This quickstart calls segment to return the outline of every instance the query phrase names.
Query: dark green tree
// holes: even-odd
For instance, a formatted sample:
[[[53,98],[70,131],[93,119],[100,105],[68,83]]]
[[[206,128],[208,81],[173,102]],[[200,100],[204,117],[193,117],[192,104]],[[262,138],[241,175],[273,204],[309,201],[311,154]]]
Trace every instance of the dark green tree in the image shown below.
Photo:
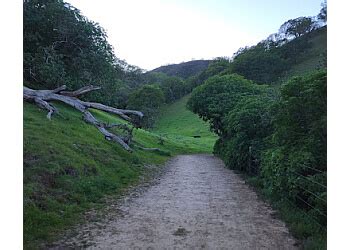
[[[225,131],[224,120],[225,116],[229,113],[240,100],[249,96],[260,94],[263,90],[262,86],[257,85],[241,76],[236,74],[231,75],[215,76],[210,78],[202,85],[194,89],[187,105],[190,110],[197,114],[203,119],[210,122],[211,128],[214,132],[221,136]]]
[[[27,86],[39,89],[52,89],[64,84],[70,89],[77,89],[84,86],[92,84],[103,88],[97,93],[92,93],[85,97],[90,100],[101,102],[113,106],[125,106],[125,103],[119,103],[124,98],[119,98],[119,90],[122,85],[128,84],[132,85],[130,79],[133,79],[142,73],[116,57],[112,47],[107,40],[107,35],[105,31],[99,24],[89,20],[81,14],[79,10],[61,0],[25,0],[23,4],[23,23],[24,27],[23,34],[24,63],[23,65],[24,81]],[[135,88],[138,86],[130,86],[130,88]]]
[[[154,123],[157,116],[158,110],[161,105],[164,104],[165,100],[164,95],[162,91],[158,86],[152,85],[144,85],[130,94],[127,104],[127,108],[139,110],[143,112],[145,116],[142,120],[141,126],[148,128],[152,127]]]
[[[179,99],[187,93],[188,93],[188,89],[186,84],[185,81],[177,77],[168,77],[164,79],[163,78],[162,84],[161,82],[160,86],[164,93],[166,103],[171,103]]]

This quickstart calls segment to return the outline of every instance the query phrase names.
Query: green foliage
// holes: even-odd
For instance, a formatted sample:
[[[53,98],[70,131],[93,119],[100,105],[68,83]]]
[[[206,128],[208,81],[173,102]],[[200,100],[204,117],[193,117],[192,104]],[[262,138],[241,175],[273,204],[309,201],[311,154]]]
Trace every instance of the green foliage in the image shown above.
[[[164,73],[151,71],[146,73],[142,75],[142,82],[145,84],[151,83],[159,85],[163,92],[165,97],[165,102],[168,103],[172,103],[181,98],[185,95],[189,93],[191,90],[190,85],[189,87],[188,82],[178,77],[173,76],[169,76]]]
[[[327,27],[316,28],[312,25],[311,30],[295,37],[291,40],[290,36],[283,31],[286,27],[282,25],[281,29],[278,33],[271,35],[266,39],[254,46],[240,49],[235,55],[233,61],[229,66],[222,74],[237,73],[248,79],[260,84],[267,84],[271,85],[275,83],[280,83],[282,79],[286,79],[292,76],[312,70],[323,68],[326,66],[326,39]]]
[[[321,69],[326,67],[326,54],[327,48],[326,44],[327,26],[317,28],[313,22],[312,30],[296,38],[292,39],[282,29],[277,33],[271,35],[266,39],[254,46],[241,48],[234,54],[232,62],[225,58],[218,58],[214,60],[209,64],[208,68],[199,74],[191,77],[187,79],[187,84],[191,90],[204,83],[209,78],[216,75],[224,75],[236,73],[259,84],[268,84],[270,85],[277,84],[293,76],[306,73],[316,69]]]
[[[261,152],[265,149],[268,144],[266,140],[271,134],[273,130],[272,123],[273,116],[271,112],[271,108],[273,101],[270,97],[264,96],[253,96],[245,98],[238,102],[235,106],[229,113],[224,123],[226,132],[216,144],[214,152],[223,158],[228,167],[256,175],[260,172]]]
[[[316,70],[325,69],[327,66],[327,26],[324,26],[292,41],[286,44],[280,48],[281,55],[289,61],[291,65],[290,69],[283,73],[281,77],[281,82],[289,79],[294,76],[299,76],[306,75],[310,72]],[[307,42],[306,46],[302,46],[294,45],[294,43],[305,43]]]
[[[91,93],[84,98],[100,102],[108,105],[121,107],[125,106],[125,99],[119,97],[119,89],[125,84],[135,89],[134,83],[141,71],[135,67],[128,65],[116,57],[111,46],[107,41],[107,35],[104,29],[98,24],[89,20],[81,14],[79,10],[61,0],[51,0],[47,1],[37,0],[26,0],[23,4],[23,17],[24,31],[23,35],[24,63],[23,67],[25,84],[33,88],[42,89],[52,89],[64,84],[70,89],[76,89],[86,85],[93,84],[102,87],[101,91]]]
[[[130,94],[128,101],[127,108],[132,109],[139,110],[145,114],[142,120],[142,126],[147,128],[152,127],[157,116],[158,109],[165,101],[164,95],[162,91],[159,87],[152,85],[145,85]]]
[[[290,199],[304,200],[312,206],[306,206],[297,202],[300,207],[310,212],[320,223],[325,224],[327,219],[321,214],[326,214],[326,203],[321,200],[326,198],[326,189],[322,186],[326,186],[327,147],[326,108],[327,103],[326,92],[326,73],[321,71],[302,78],[298,77],[292,79],[286,84],[282,86],[281,93],[281,99],[277,105],[277,111],[274,122],[275,126],[275,130],[272,141],[274,146],[265,152],[263,164],[262,164],[264,184],[265,188],[273,194],[283,193],[288,195]]]
[[[191,77],[187,79],[189,87],[192,90],[196,87],[202,84],[206,80],[210,77],[218,74],[228,69],[228,68],[230,64],[228,59],[224,58],[217,58],[210,62],[210,63],[207,69],[206,69],[199,74]]]
[[[228,167],[241,171],[255,178],[254,183],[258,185],[268,197],[284,211],[293,211],[294,214],[283,216],[289,222],[296,235],[305,241],[305,246],[312,246],[324,243],[324,229],[327,217],[326,188],[327,150],[326,107],[327,103],[326,86],[326,71],[317,71],[307,76],[293,78],[281,87],[280,94],[265,86],[257,85],[237,75],[219,75],[209,78],[205,83],[194,90],[188,104],[191,109],[205,120],[209,120],[214,131],[220,136],[214,147],[214,153],[222,158]],[[294,218],[300,220],[295,222]]]
[[[160,88],[158,86],[150,85],[145,85],[140,88],[132,93],[129,97],[128,102],[128,107],[134,109],[145,107],[154,109],[158,109],[165,101],[164,95]]]
[[[177,77],[169,77],[165,79],[164,79],[160,86],[164,93],[165,99],[167,103],[171,103],[179,99],[189,92],[188,91],[186,83],[181,79]]]
[[[152,72],[148,72],[143,75],[143,79],[145,83],[152,83],[161,85],[165,80],[169,78],[169,76],[164,73],[160,72],[154,72],[150,71]]]
[[[224,132],[224,118],[241,99],[250,96],[259,94],[263,91],[263,86],[257,86],[250,81],[236,74],[231,75],[215,76],[210,78],[202,85],[196,88],[192,93],[191,97],[188,102],[188,106],[190,110],[197,114],[203,119],[210,122],[211,128],[214,132],[221,136]]]
[[[288,68],[287,61],[280,56],[277,49],[271,49],[267,50],[263,44],[259,44],[241,52],[234,60],[230,66],[230,72],[234,72],[239,74],[249,79],[261,84],[264,83],[270,83],[276,81],[281,74]]]
[[[278,33],[282,33],[287,38],[291,36],[294,37],[299,37],[308,33],[312,31],[315,27],[315,21],[313,18],[309,17],[299,17],[297,18],[288,20],[283,24],[281,26]]]

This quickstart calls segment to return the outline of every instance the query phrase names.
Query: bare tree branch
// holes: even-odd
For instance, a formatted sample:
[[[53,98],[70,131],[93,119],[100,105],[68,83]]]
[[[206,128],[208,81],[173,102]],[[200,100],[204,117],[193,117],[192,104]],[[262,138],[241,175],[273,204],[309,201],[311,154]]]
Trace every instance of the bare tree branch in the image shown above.
[[[98,86],[88,85],[90,86],[85,86],[77,90],[73,91],[61,91],[60,94],[63,95],[67,96],[74,97],[84,94],[88,92],[101,89],[102,88]]]

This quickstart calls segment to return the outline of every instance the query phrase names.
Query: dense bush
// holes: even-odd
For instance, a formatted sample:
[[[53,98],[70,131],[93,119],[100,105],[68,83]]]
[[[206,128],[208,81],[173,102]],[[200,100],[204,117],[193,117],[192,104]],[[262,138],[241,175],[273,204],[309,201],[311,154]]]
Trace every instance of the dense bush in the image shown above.
[[[318,220],[324,224],[326,223],[326,188],[327,154],[327,141],[326,112],[327,102],[326,87],[327,83],[326,72],[321,71],[303,78],[299,77],[294,78],[281,87],[281,99],[277,104],[277,111],[274,122],[275,130],[272,139],[272,147],[264,153],[262,168],[262,177],[265,189],[273,195],[288,194],[288,198],[293,200],[297,205],[313,214]]]
[[[245,98],[238,102],[229,113],[225,120],[225,136],[220,139],[215,147],[214,153],[215,153],[221,156],[229,167],[243,171],[245,171],[250,174],[258,174],[260,169],[261,154],[268,144],[267,139],[273,131],[272,120],[273,116],[271,112],[271,107],[274,101],[269,97],[265,95],[263,96],[253,96]]]
[[[205,120],[209,120],[212,128],[220,137],[214,148],[214,153],[220,156],[230,168],[242,171],[259,179],[265,192],[271,197],[286,200],[304,211],[321,225],[326,225],[326,146],[327,142],[326,117],[326,71],[318,71],[308,76],[293,78],[281,87],[280,95],[276,95],[270,88],[256,84],[238,75],[215,76],[208,79],[205,83],[194,90],[188,104],[189,108]]]
[[[263,87],[255,84],[251,81],[247,80],[243,77],[236,74],[231,75],[215,76],[210,78],[202,85],[196,88],[192,93],[191,97],[188,102],[188,108],[205,120],[210,122],[211,129],[219,135],[224,135],[225,131],[224,120],[225,117],[239,101],[246,97],[262,93]]]

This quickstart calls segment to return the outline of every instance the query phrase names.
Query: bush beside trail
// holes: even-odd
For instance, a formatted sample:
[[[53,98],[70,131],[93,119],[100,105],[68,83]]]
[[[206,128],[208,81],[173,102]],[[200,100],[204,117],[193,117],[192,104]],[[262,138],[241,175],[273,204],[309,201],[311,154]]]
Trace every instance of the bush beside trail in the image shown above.
[[[327,159],[327,129],[326,125],[327,89],[327,75],[325,70],[313,72],[306,76],[293,78],[281,86],[280,91],[266,86],[256,84],[237,75],[226,75],[210,77],[205,83],[194,90],[187,106],[205,120],[209,121],[212,129],[219,137],[214,148],[214,153],[222,158],[229,168],[245,173],[256,186],[283,211],[290,211],[284,213],[285,218],[290,224],[296,235],[306,242],[312,238],[315,245],[324,244],[327,215],[326,189]],[[291,216],[295,216],[294,220],[290,220]]]

